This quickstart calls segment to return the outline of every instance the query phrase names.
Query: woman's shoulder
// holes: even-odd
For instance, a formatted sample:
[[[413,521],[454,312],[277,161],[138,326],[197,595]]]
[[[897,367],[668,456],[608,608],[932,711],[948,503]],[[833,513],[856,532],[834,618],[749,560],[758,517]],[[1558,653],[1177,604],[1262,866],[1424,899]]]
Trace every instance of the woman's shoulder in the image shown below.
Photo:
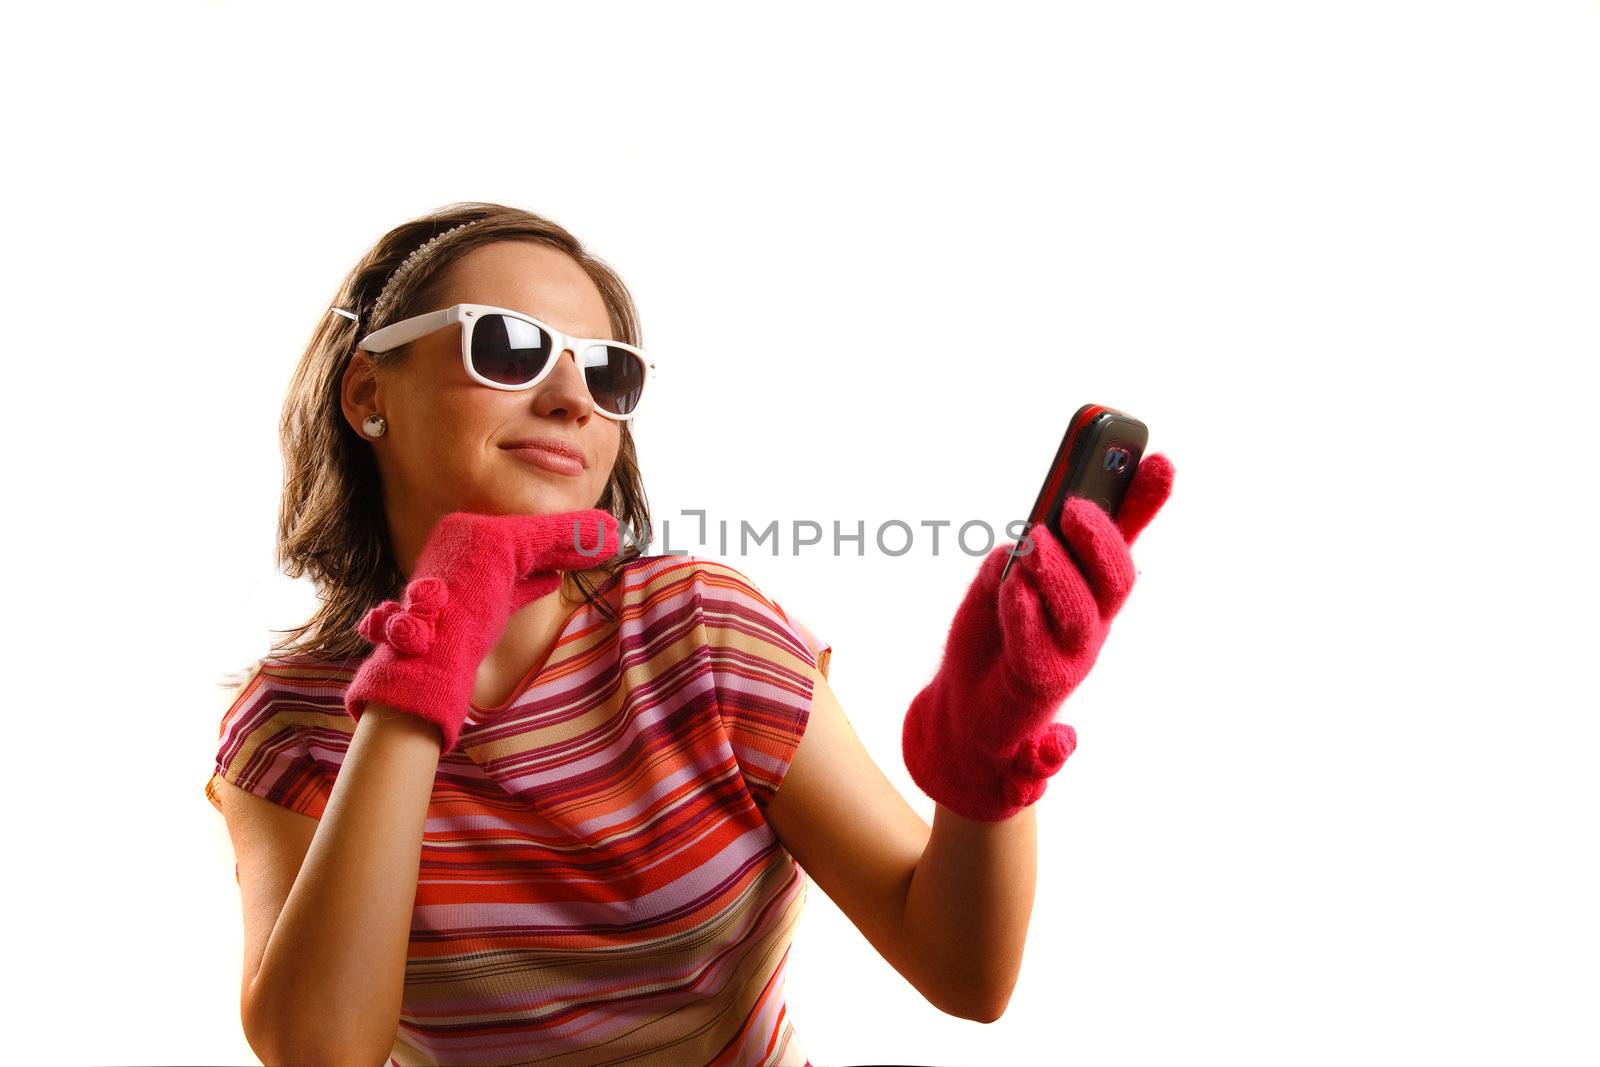
[[[219,776],[250,793],[315,818],[322,814],[353,726],[343,711],[342,691],[350,675],[346,668],[330,668],[328,661],[269,654],[251,663],[223,712],[217,730],[213,778]],[[206,796],[220,808],[212,780],[207,782]]]
[[[263,712],[278,713],[286,709],[298,712],[326,713],[330,707],[342,707],[342,692],[359,666],[359,662],[270,652],[261,656],[232,676],[236,681],[225,717],[233,720],[260,717]]]
[[[290,725],[322,727],[337,720],[343,709],[343,691],[353,677],[360,663],[268,652],[230,675],[231,695],[224,700],[219,733],[221,740],[265,728],[276,730]]]
[[[627,582],[627,594],[635,611],[664,618],[668,613],[657,608],[678,608],[695,613],[710,643],[785,662],[820,666],[826,670],[832,647],[787,610],[776,597],[768,594],[744,568],[719,559],[689,555],[660,555],[635,560]]]
[[[624,598],[634,604],[674,600],[693,600],[703,602],[709,597],[716,600],[744,602],[771,610],[778,606],[744,570],[722,560],[686,554],[662,554],[638,557],[627,564]]]
[[[351,681],[361,662],[360,658],[342,659],[296,654],[271,653],[257,659],[254,678],[291,689],[306,688],[313,692],[331,687],[341,686]]]

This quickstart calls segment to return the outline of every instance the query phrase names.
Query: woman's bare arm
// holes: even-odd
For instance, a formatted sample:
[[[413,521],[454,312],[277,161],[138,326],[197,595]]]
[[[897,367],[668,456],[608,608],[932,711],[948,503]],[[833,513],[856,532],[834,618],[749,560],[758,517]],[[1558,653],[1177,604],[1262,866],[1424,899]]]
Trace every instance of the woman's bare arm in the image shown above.
[[[442,744],[438,729],[421,718],[373,704],[361,716],[322,816],[263,947],[258,964],[242,995],[245,1037],[265,1061],[276,1063],[382,1063],[390,1052],[399,1020],[424,825]],[[268,862],[263,856],[239,855],[241,882],[252,875],[251,866]]]
[[[824,674],[812,668],[813,698],[808,721],[787,773],[764,815],[782,844],[884,958],[934,1006],[953,1016],[988,1023],[1000,1018],[1017,981],[1034,897],[1036,862],[1035,818],[1031,807],[1002,823],[972,823],[937,804],[931,829],[876,765],[849,723]]]

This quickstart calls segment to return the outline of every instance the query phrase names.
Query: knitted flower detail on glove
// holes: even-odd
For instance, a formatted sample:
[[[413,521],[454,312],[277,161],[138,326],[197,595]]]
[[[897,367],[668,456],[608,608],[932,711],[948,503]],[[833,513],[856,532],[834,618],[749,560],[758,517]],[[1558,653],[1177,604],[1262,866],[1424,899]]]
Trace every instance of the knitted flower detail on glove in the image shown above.
[[[431,648],[435,634],[435,623],[439,612],[448,602],[447,587],[441,579],[429,576],[412,580],[404,591],[404,605],[388,599],[369,610],[358,625],[358,632],[374,645],[387,643],[399,654],[410,656],[422,655]]]

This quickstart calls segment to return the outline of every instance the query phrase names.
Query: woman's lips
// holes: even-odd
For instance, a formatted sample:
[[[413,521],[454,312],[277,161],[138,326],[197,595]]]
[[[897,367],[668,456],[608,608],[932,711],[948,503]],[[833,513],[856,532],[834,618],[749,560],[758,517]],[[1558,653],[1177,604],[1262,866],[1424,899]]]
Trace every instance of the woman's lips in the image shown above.
[[[550,449],[529,445],[506,449],[520,459],[551,472],[572,476],[580,475],[586,467],[582,461],[569,455]]]

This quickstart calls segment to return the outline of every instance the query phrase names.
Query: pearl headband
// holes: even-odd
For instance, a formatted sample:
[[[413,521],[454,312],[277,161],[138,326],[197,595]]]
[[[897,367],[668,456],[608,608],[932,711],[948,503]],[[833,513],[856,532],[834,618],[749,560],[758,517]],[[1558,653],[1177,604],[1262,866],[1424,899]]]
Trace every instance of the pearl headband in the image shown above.
[[[369,323],[378,321],[389,309],[393,295],[400,287],[399,283],[413,272],[440,243],[453,234],[484,220],[476,219],[461,223],[436,235],[411,252],[395,269],[388,278],[373,306],[369,318]],[[330,311],[359,323],[361,317],[352,310],[330,306]]]

